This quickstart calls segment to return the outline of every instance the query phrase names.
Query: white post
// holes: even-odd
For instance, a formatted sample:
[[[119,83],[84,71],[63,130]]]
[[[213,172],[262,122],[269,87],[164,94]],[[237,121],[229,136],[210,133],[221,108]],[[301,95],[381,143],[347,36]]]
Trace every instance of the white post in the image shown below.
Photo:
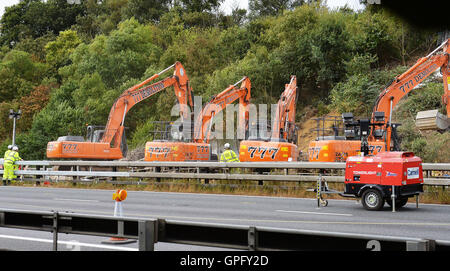
[[[122,217],[123,215],[123,211],[122,202],[120,201],[115,201],[114,216],[115,217]]]
[[[396,186],[392,185],[392,192],[391,196],[392,206],[392,212],[395,212],[395,202],[396,198],[395,193],[395,187]]]
[[[16,117],[14,117],[13,120],[13,132],[12,139],[12,143],[13,147],[15,145],[15,141],[16,127]]]

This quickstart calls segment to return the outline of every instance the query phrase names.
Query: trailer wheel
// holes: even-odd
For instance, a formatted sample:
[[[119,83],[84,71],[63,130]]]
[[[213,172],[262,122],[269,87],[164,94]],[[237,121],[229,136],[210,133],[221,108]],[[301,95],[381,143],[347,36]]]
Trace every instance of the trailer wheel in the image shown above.
[[[320,202],[321,206],[326,207],[328,204],[328,200],[324,200],[320,199]]]
[[[362,204],[365,209],[370,210],[380,210],[383,206],[385,201],[379,191],[375,189],[368,189],[363,193],[362,198]]]

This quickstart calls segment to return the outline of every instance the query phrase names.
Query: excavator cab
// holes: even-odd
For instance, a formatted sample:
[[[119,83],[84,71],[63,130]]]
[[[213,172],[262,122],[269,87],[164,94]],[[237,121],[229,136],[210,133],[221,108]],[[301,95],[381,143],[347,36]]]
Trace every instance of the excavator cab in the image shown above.
[[[103,136],[105,132],[105,126],[89,125],[88,127],[87,125],[87,130],[86,141],[91,142],[100,142],[100,141]]]
[[[271,136],[269,130],[270,132],[270,124],[269,126],[266,122],[262,122],[258,121],[256,122],[252,122],[250,123],[248,132],[245,138],[249,140],[253,140],[266,141],[270,140]]]
[[[383,139],[386,132],[383,121],[384,121],[384,112],[376,112],[375,122],[370,123],[369,119],[362,119],[356,120],[352,113],[343,113],[342,118],[343,130],[336,126],[332,127],[335,136],[318,136],[315,140],[310,142],[308,150],[308,160],[311,162],[345,162],[348,157],[358,155],[363,147],[365,154],[375,155],[385,149],[385,143]],[[343,135],[339,135],[339,131],[343,131]],[[362,146],[362,142],[366,143]]]
[[[57,142],[71,141],[76,142],[100,142],[101,139],[104,134],[105,130],[104,131],[105,126],[103,126],[89,125],[88,127],[87,125],[87,130],[86,139],[82,136],[69,136],[71,135],[58,137]]]
[[[192,127],[189,127],[189,122],[181,123],[170,122],[166,127],[166,134],[165,139],[166,141],[179,142],[190,142],[191,140],[191,134],[190,129],[191,131]]]

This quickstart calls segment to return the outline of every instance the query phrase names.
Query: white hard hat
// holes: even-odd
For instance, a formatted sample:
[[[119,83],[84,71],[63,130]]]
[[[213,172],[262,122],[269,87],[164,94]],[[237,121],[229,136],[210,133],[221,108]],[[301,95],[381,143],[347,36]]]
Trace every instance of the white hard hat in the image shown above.
[[[13,147],[13,145],[8,145],[8,149],[11,150]]]
[[[225,143],[224,146],[225,149],[229,149],[230,148],[230,144],[229,143]]]
[[[12,150],[14,151],[18,151],[19,147],[18,149],[18,146],[13,146]]]

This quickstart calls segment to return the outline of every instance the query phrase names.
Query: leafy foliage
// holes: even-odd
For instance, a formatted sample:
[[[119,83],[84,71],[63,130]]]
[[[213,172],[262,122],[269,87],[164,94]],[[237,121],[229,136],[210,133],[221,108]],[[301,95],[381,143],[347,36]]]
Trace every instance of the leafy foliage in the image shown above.
[[[297,75],[299,89],[297,114],[301,115],[304,108],[317,107],[322,114],[332,110],[353,112],[362,115],[370,114],[374,99],[385,85],[407,68],[410,62],[432,49],[437,38],[434,34],[417,29],[382,9],[371,8],[356,13],[348,9],[330,10],[319,1],[272,1],[250,0],[248,11],[236,8],[228,16],[218,10],[223,0],[174,1],[120,0],[81,0],[79,4],[70,4],[65,0],[24,0],[7,9],[0,22],[0,118],[5,124],[0,127],[0,140],[8,141],[12,124],[7,118],[8,109],[22,109],[23,117],[18,123],[19,134],[17,138],[25,159],[44,159],[46,143],[64,135],[84,135],[86,124],[102,125],[106,123],[111,105],[123,91],[179,61],[184,65],[195,94],[203,97],[203,102],[245,76],[252,80],[252,103],[276,103],[291,75]],[[135,106],[126,116],[127,135],[132,148],[140,147],[151,138],[149,134],[153,127],[152,120],[170,120],[170,110],[176,100],[170,88]],[[398,119],[408,119],[418,110],[438,105],[442,85],[433,83],[425,87],[428,91],[416,91],[399,110]],[[403,130],[403,147],[416,150],[429,159],[439,154],[426,155],[431,143],[421,138],[417,131]],[[437,135],[432,138],[435,150],[447,142]]]
[[[72,5],[66,0],[49,0],[45,2],[37,0],[22,0],[17,4],[6,8],[4,13],[0,21],[1,31],[0,43],[5,45],[12,46],[18,42],[23,38],[29,36],[33,38],[37,38],[42,36],[49,32],[57,34],[61,31],[69,28],[76,23],[77,16],[82,15],[85,11],[85,5]]]

